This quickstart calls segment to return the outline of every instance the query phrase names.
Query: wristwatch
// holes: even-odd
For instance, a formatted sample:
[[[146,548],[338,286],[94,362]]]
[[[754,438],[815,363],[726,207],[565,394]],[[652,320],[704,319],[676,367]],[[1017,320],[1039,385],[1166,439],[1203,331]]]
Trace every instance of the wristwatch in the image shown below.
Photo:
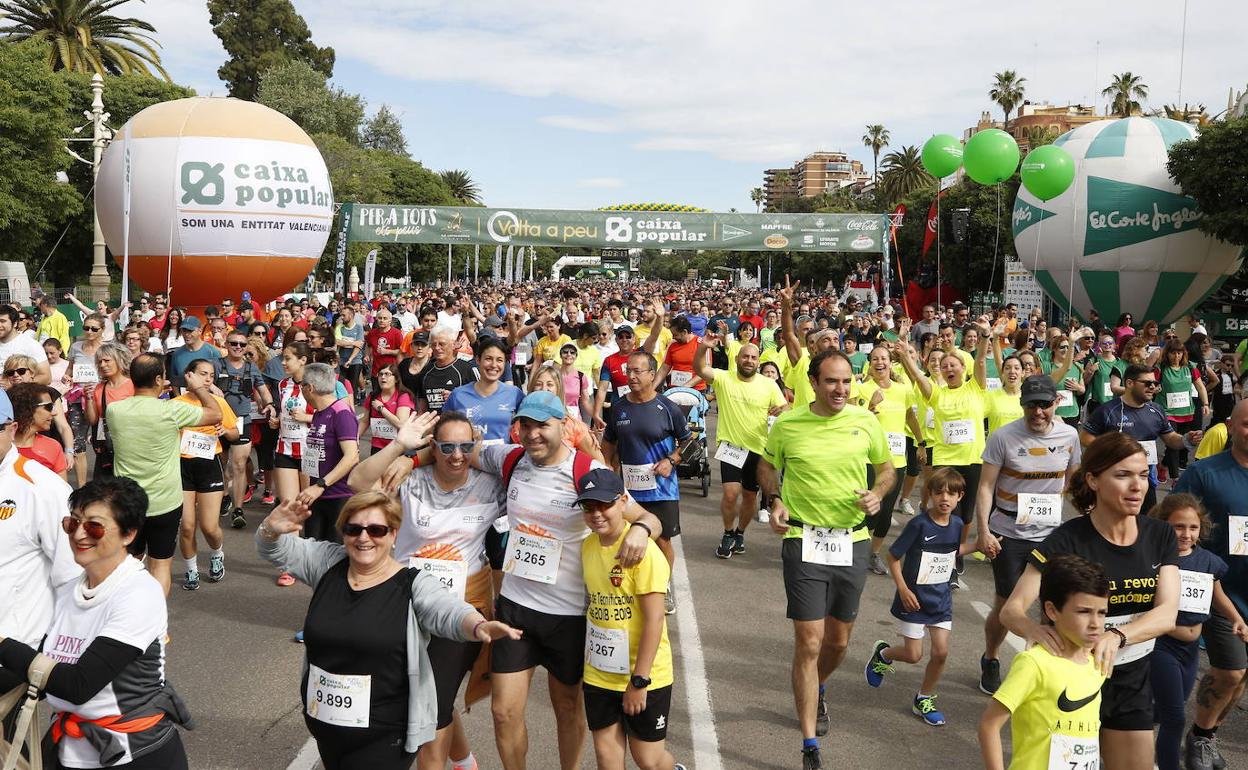
[[[633,674],[630,679],[630,685],[636,689],[645,689],[649,687],[652,680],[649,678]]]
[[[312,481],[313,484],[322,488],[322,489],[326,489],[328,485],[325,478],[317,478]]]

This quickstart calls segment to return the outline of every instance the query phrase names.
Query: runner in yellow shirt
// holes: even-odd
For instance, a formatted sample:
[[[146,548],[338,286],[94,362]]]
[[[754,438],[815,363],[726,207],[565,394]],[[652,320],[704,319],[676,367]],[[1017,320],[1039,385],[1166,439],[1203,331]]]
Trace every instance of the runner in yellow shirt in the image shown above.
[[[552,361],[556,363],[560,361],[558,353],[563,344],[572,342],[571,338],[562,333],[558,320],[549,317],[543,324],[544,335],[534,346],[534,362],[533,371],[537,370],[544,361]]]

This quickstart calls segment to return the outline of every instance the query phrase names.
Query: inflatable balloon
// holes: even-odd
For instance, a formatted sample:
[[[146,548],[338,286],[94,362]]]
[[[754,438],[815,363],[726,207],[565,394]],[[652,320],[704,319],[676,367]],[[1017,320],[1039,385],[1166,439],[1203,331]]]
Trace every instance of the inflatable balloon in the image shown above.
[[[997,184],[1011,177],[1018,166],[1020,154],[1017,143],[1012,136],[1000,129],[988,129],[977,133],[968,140],[964,154],[964,165],[968,176],[978,183],[985,185]]]
[[[963,158],[963,148],[959,140],[949,134],[939,134],[932,137],[924,144],[921,157],[924,168],[931,174],[939,179],[954,173],[961,166]]]
[[[1029,153],[1023,161],[1020,173],[1022,184],[1033,195],[1042,201],[1048,201],[1058,196],[1068,188],[1074,180],[1075,170],[1074,160],[1066,150],[1054,145],[1045,145],[1037,148]]]
[[[1195,127],[1171,119],[1133,117],[1090,123],[1063,134],[1055,143],[1070,154],[1076,165],[1075,181],[1066,191],[1046,203],[1023,187],[1015,199],[1012,227],[1018,256],[1054,302],[1064,309],[1070,303],[1082,317],[1094,306],[1109,324],[1126,311],[1139,323],[1148,318],[1170,323],[1192,308],[1240,268],[1241,248],[1210,237],[1197,228],[1202,214],[1192,199],[1183,195],[1166,170],[1168,150],[1174,143],[1196,137]]]
[[[129,229],[129,266],[131,279],[153,293],[172,285],[174,304],[189,306],[211,305],[249,290],[254,301],[265,302],[295,287],[316,265],[330,233],[333,216],[333,195],[326,165],[310,137],[289,118],[263,105],[235,99],[196,97],[155,104],[139,112],[119,130],[103,156],[96,188],[98,216],[108,246],[119,266],[123,260],[124,184],[128,164],[131,183]]]

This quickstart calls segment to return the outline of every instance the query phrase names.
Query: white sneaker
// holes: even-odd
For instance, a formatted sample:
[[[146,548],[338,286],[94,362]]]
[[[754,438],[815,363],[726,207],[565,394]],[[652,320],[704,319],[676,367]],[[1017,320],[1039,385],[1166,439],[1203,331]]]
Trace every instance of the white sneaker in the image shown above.
[[[760,508],[757,515],[757,521],[761,523],[769,523],[770,514],[769,510],[765,508]]]
[[[914,516],[916,512],[912,504],[908,498],[902,502],[901,510],[903,514],[910,516]]]

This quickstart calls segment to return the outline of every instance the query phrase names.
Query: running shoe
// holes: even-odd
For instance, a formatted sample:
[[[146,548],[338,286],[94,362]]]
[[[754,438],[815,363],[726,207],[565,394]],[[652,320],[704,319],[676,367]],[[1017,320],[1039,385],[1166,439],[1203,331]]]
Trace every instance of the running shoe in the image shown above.
[[[256,490],[256,484],[252,484],[247,486],[244,493],[243,502],[244,504],[249,503],[253,500],[254,493]]]
[[[813,747],[804,748],[802,752],[802,770],[822,770],[822,765],[819,747]]]
[[[275,500],[275,496],[273,492],[266,490],[262,499],[262,503],[266,505],[270,505],[274,504]]]
[[[1214,761],[1215,752],[1213,739],[1196,735],[1189,732],[1186,743],[1185,752],[1185,769],[1190,770],[1217,770]]]
[[[185,574],[185,578],[182,588],[187,591],[194,591],[200,588],[199,574],[197,570],[187,570]]]
[[[687,770],[687,768],[684,764],[680,763],[675,763],[674,766],[674,770]]]
[[[228,514],[234,506],[231,495],[226,494],[223,498],[221,503],[220,514],[222,516],[228,515]]]
[[[674,615],[676,610],[676,602],[670,581],[665,595],[665,615]]]
[[[872,654],[865,667],[864,672],[867,684],[872,687],[878,688],[882,684],[885,674],[894,673],[895,669],[890,663],[886,662],[882,656],[882,651],[888,647],[889,643],[879,639],[874,645]]]
[[[293,586],[297,580],[288,572],[283,572],[277,577],[276,584],[281,587],[286,587]]]
[[[301,644],[304,643],[304,631],[301,629],[294,633],[294,641]]]
[[[826,698],[822,693],[818,699],[816,721],[816,737],[824,736],[829,732],[830,724],[830,717],[828,708]]]
[[[232,528],[237,529],[243,529],[246,525],[246,521],[243,509],[241,508],[234,508],[231,523]]]
[[[740,554],[746,551],[744,532],[743,530],[735,530],[733,537],[734,539],[734,543],[732,547],[732,552],[735,554]]]
[[[1001,682],[1000,667],[1000,663],[998,659],[988,659],[981,656],[981,676],[979,685],[979,689],[985,694],[992,695],[999,689]]]
[[[943,726],[946,722],[942,712],[937,709],[935,705],[936,695],[924,696],[916,695],[912,707],[912,713],[919,717],[927,724],[931,726]]]
[[[910,516],[914,516],[916,512],[910,500],[907,499],[902,502],[901,510],[903,514]]]
[[[715,554],[718,558],[725,559],[730,558],[734,551],[735,536],[733,531],[725,531],[721,539],[721,543],[716,549]]]
[[[225,575],[225,563],[223,555],[212,555],[210,559],[210,569],[208,578],[210,582],[216,583],[221,581]]]
[[[759,509],[757,516],[757,521],[761,523],[768,523],[770,518],[770,511],[765,507]]]
[[[1214,770],[1225,770],[1227,765],[1226,761],[1220,752],[1217,736],[1212,737],[1213,763]]]
[[[872,573],[879,575],[884,575],[888,574],[888,570],[880,554],[876,553],[870,554],[869,569]]]
[[[964,587],[956,571],[951,577],[949,583],[951,590],[958,590]]]

